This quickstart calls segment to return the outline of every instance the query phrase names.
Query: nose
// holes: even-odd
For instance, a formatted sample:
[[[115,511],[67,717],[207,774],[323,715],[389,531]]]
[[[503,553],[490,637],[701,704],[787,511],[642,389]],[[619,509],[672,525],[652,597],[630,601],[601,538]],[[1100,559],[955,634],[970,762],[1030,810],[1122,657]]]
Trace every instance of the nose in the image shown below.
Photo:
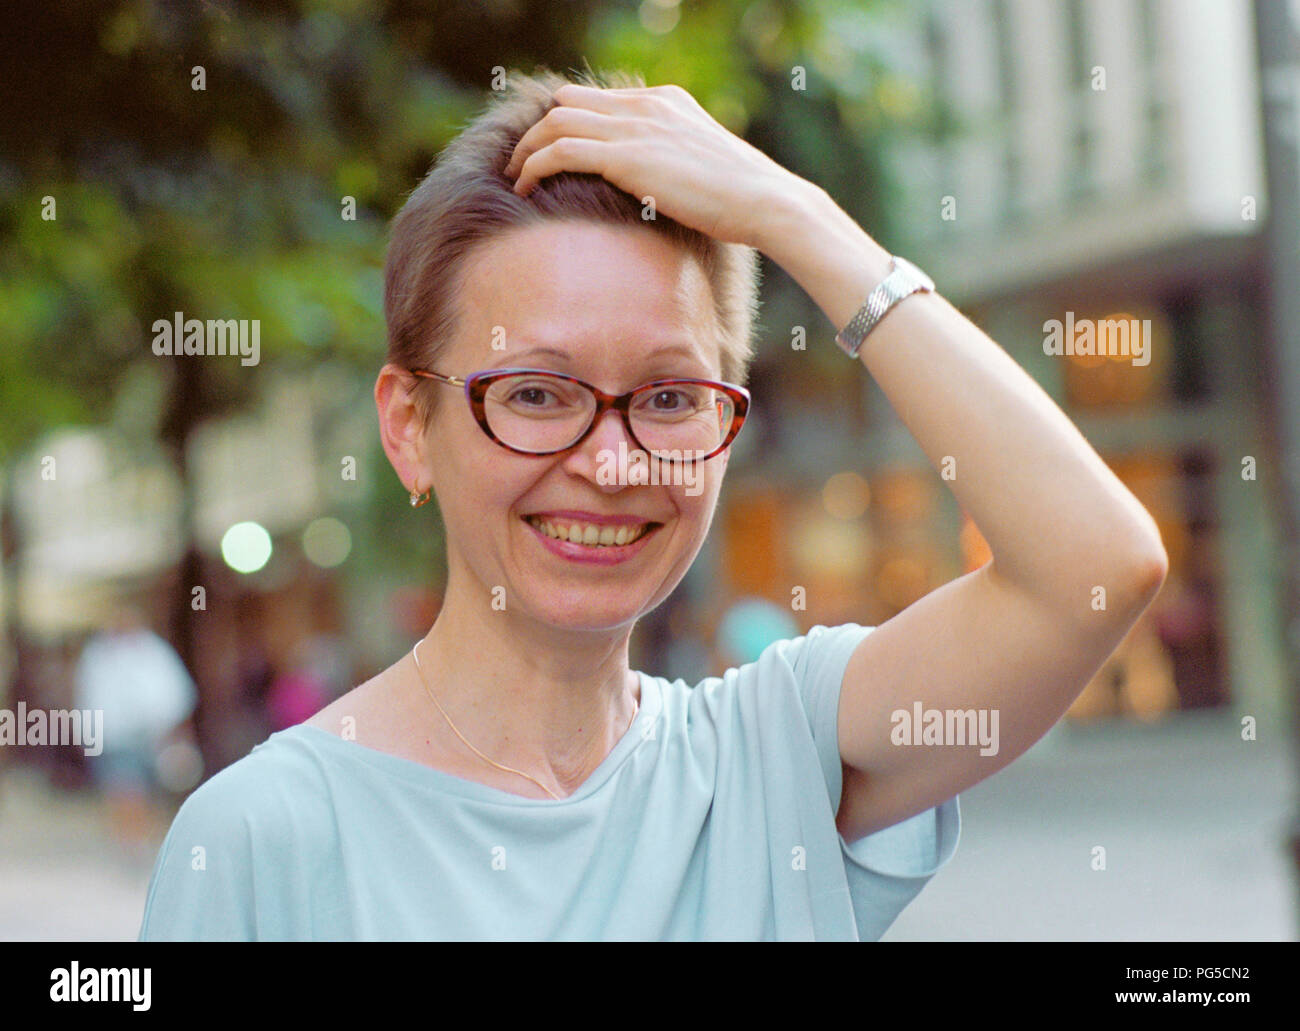
[[[611,409],[603,415],[592,430],[591,435],[586,443],[596,441],[599,449],[609,448],[616,449],[620,441],[625,441],[628,448],[631,449],[637,446],[630,433],[629,427],[621,412]]]
[[[590,480],[608,491],[615,492],[623,487],[616,484],[601,483],[596,473],[604,466],[608,470],[614,468],[620,454],[620,442],[624,447],[624,454],[629,455],[638,448],[620,412],[610,409],[603,414],[584,441],[564,457],[564,464],[569,470]]]

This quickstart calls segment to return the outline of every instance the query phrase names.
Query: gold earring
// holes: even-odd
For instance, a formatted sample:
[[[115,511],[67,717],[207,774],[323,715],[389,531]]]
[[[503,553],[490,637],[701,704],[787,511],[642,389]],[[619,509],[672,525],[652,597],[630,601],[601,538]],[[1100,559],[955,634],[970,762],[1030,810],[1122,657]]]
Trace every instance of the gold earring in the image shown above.
[[[417,508],[427,503],[430,499],[430,491],[426,490],[422,497],[417,490],[412,489],[409,497],[410,503],[413,508]]]

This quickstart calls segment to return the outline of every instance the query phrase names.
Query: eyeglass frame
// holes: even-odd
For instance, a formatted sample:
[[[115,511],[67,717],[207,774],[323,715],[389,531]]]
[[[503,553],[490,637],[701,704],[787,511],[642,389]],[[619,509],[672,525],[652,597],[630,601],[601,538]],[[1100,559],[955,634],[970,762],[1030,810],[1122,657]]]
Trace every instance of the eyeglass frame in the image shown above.
[[[423,369],[406,369],[409,374],[449,385],[463,386],[465,395],[477,423],[487,436],[500,446],[512,452],[533,457],[546,457],[564,453],[576,448],[588,438],[607,411],[619,411],[630,439],[646,454],[657,461],[672,464],[677,460],[658,456],[639,441],[632,427],[630,419],[630,404],[634,397],[652,388],[682,384],[702,384],[719,388],[731,398],[734,407],[732,423],[725,438],[714,451],[698,459],[682,459],[683,462],[705,461],[721,453],[733,442],[746,418],[751,400],[750,392],[742,386],[708,379],[685,377],[655,380],[620,395],[610,394],[575,376],[537,368],[512,367],[482,370],[463,378],[446,375]],[[574,383],[588,390],[596,398],[596,407],[588,426],[578,438],[565,447],[546,452],[526,451],[505,443],[493,431],[488,421],[485,406],[486,392],[492,382],[505,377],[519,374],[541,374]]]

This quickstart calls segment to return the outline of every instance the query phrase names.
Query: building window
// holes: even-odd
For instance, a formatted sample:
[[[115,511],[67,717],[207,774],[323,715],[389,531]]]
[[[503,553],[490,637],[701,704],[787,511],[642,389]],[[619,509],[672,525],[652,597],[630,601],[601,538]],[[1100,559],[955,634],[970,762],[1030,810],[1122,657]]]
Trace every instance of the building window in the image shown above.
[[[1092,59],[1082,0],[1067,0],[1065,30],[1070,73],[1068,83],[1070,130],[1070,155],[1065,186],[1067,196],[1077,202],[1091,195],[1095,189],[1096,184],[1092,169],[1095,147],[1091,122],[1093,96],[1091,82]]]
[[[1020,145],[1019,106],[1019,79],[1017,72],[1014,24],[1008,9],[1008,0],[990,0],[997,49],[1001,145],[1003,152],[1003,176],[1002,219],[1007,222],[1016,222],[1024,215],[1023,164]]]
[[[1154,0],[1140,0],[1138,8],[1141,72],[1145,85],[1144,91],[1145,100],[1143,143],[1140,161],[1141,175],[1148,185],[1156,186],[1164,183],[1169,173],[1169,149],[1170,113],[1165,81],[1159,15]]]

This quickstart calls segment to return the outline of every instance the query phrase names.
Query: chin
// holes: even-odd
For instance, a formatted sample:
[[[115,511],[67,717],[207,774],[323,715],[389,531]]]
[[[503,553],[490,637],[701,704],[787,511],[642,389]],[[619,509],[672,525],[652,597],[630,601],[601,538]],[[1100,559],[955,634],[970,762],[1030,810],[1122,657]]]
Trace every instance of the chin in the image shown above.
[[[614,630],[633,625],[647,610],[647,606],[630,604],[626,592],[610,603],[600,604],[589,593],[570,604],[557,604],[557,599],[551,597],[533,611],[540,621],[560,629],[578,631],[605,631]]]

